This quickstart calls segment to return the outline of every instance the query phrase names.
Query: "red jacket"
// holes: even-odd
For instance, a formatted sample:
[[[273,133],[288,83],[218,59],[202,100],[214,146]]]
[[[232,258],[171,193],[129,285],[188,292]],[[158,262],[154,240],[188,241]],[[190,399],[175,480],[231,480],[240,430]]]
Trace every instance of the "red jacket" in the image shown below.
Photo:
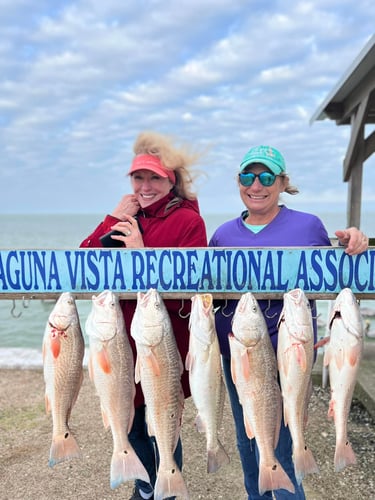
[[[143,232],[143,239],[145,247],[153,248],[164,247],[207,247],[206,229],[203,219],[200,215],[197,200],[180,200],[166,211],[166,206],[175,196],[170,192],[166,197],[139,211],[137,217]],[[169,313],[178,348],[184,364],[188,350],[189,340],[189,314],[191,306],[190,300],[165,300],[165,304]],[[91,235],[81,243],[80,247],[102,247],[99,237],[110,231],[112,226],[119,220],[108,214]],[[135,356],[136,352],[135,343],[130,334],[130,327],[136,305],[136,300],[121,300],[121,306],[123,311],[127,333]],[[190,396],[190,390],[188,380],[188,374],[185,369],[181,379],[186,398]],[[144,403],[142,391],[138,383],[135,401],[136,407]]]

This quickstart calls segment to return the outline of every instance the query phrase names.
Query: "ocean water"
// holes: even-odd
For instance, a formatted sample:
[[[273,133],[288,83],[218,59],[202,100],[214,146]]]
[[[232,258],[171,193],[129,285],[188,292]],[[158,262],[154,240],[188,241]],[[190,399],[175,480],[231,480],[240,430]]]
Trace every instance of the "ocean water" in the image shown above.
[[[103,215],[91,214],[82,214],[66,215],[0,215],[0,249],[62,249],[77,248],[82,240],[93,230],[102,219]],[[0,298],[0,367],[15,368],[33,368],[42,366],[41,347],[44,330],[49,315],[54,305],[54,301],[36,299],[28,300],[10,300]],[[333,237],[335,229],[341,229],[345,227],[345,214],[328,213],[319,215],[326,225],[329,235]],[[204,215],[209,238],[214,231],[221,223],[239,214],[226,214]],[[318,321],[320,325],[320,334],[324,336],[327,314],[331,305],[329,301],[318,301]],[[375,301],[361,301],[361,307],[366,314],[364,320],[370,322],[370,329],[375,330]],[[83,300],[77,300],[77,306],[83,331],[85,322],[91,307],[91,301]],[[370,236],[375,236],[375,213],[364,215],[362,228]]]

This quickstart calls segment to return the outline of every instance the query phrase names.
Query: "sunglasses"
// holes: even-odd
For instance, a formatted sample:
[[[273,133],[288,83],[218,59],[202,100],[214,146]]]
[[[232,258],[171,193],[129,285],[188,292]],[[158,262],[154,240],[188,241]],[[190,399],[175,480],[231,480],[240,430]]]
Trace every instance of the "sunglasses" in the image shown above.
[[[253,172],[244,173],[240,173],[239,176],[239,181],[241,185],[246,186],[251,186],[254,182],[256,178],[258,178],[260,183],[264,186],[272,186],[275,182],[277,176],[271,172],[265,171],[258,174],[254,174]]]

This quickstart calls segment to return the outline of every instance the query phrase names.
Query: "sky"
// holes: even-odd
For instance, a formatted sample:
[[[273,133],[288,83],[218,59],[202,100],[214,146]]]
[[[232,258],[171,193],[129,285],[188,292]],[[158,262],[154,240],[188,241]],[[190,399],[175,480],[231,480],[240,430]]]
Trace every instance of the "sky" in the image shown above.
[[[170,135],[203,154],[195,168],[202,173],[196,184],[202,214],[239,213],[243,208],[238,193],[236,174],[242,158],[250,147],[262,144],[274,146],[284,154],[291,182],[301,190],[297,196],[284,195],[283,200],[288,206],[318,214],[323,211],[341,212],[346,210],[347,184],[343,182],[343,162],[351,129],[328,120],[310,122],[311,117],[346,72],[374,33],[374,0],[173,0],[0,0],[0,213],[110,213],[123,194],[130,192],[129,180],[126,174],[133,156],[133,144],[140,131],[151,130]],[[375,210],[375,157],[364,164],[362,212]]]

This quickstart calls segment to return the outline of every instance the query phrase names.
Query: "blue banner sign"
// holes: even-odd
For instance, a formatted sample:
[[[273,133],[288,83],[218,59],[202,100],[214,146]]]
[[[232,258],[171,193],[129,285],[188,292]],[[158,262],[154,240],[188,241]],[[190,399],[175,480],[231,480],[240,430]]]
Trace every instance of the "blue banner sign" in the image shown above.
[[[367,252],[353,257],[346,255],[343,248],[331,247],[312,247],[307,248],[209,248],[101,249],[43,250],[0,250],[0,298],[34,296],[38,295],[51,296],[67,291],[75,293],[78,298],[90,297],[95,293],[108,289],[130,298],[135,296],[137,292],[154,288],[168,297],[190,296],[197,293],[211,293],[223,297],[236,296],[250,291],[261,296],[277,296],[295,288],[301,288],[306,294],[324,298],[334,296],[345,287],[351,288],[354,293],[367,298],[375,298],[375,248],[371,247]]]

